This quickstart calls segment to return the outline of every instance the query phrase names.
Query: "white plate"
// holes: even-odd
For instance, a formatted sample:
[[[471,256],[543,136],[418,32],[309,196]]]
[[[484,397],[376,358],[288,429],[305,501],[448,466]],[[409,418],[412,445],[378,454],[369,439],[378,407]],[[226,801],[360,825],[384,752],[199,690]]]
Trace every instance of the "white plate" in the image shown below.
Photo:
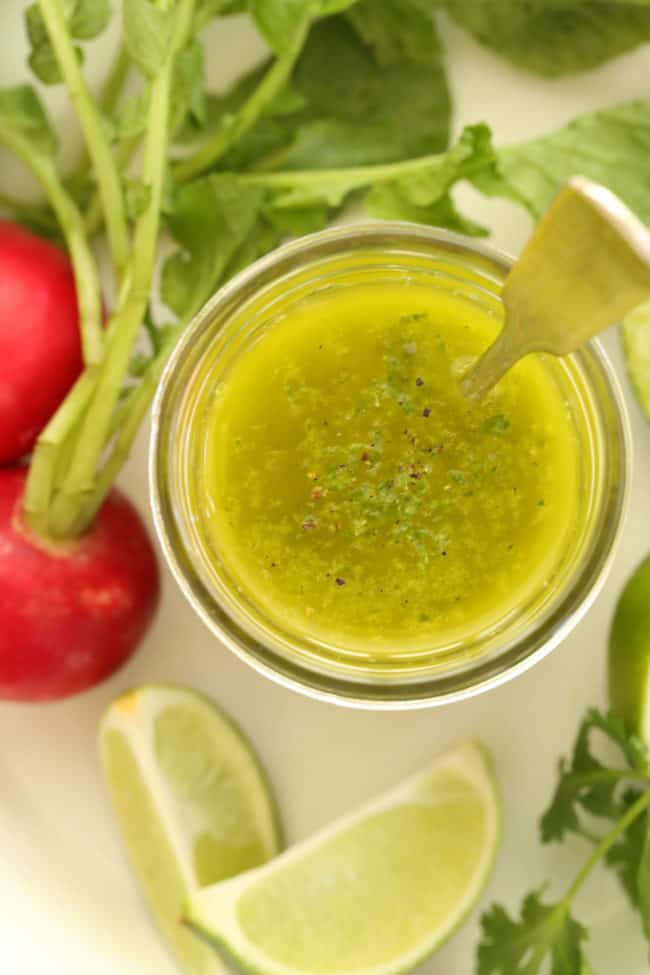
[[[505,837],[496,872],[482,906],[497,898],[514,907],[531,887],[553,877],[549,893],[559,892],[586,852],[578,840],[561,848],[540,846],[535,822],[551,793],[558,756],[570,746],[576,723],[588,705],[603,704],[606,637],[613,604],[624,579],[649,549],[650,432],[629,395],[636,454],[631,512],[610,580],[594,608],[564,645],[528,674],[484,697],[441,710],[384,714],[355,712],[313,702],[264,680],[228,653],[204,629],[166,576],[163,606],[151,635],[130,665],[101,688],[75,700],[44,706],[0,705],[0,851],[0,972],[4,975],[172,975],[174,970],[152,931],[125,866],[105,804],[95,756],[95,732],[99,714],[113,695],[136,682],[162,679],[184,681],[212,693],[250,733],[272,775],[290,838],[297,840],[402,777],[458,738],[475,734],[494,751],[505,796]],[[488,119],[500,144],[552,129],[582,111],[647,94],[650,48],[617,60],[595,73],[548,83],[511,69],[447,25],[448,59],[456,106],[456,128],[467,122]],[[649,969],[637,919],[628,909],[615,879],[598,872],[576,906],[592,933],[591,958],[600,975],[644,975]],[[527,218],[515,207],[462,190],[470,214],[494,227],[494,242],[515,253],[530,230]],[[24,77],[20,2],[0,4],[0,84],[16,83]],[[240,22],[210,45],[211,71],[218,82],[262,49]],[[478,929],[477,915],[425,969],[428,975],[471,974]],[[146,436],[143,432],[122,483],[144,512],[147,508],[145,469]],[[61,128],[70,142],[65,99],[53,92]],[[20,177],[18,169],[3,155],[0,164],[4,184]],[[622,374],[615,334],[606,339]],[[102,43],[95,67],[103,68],[107,45]]]

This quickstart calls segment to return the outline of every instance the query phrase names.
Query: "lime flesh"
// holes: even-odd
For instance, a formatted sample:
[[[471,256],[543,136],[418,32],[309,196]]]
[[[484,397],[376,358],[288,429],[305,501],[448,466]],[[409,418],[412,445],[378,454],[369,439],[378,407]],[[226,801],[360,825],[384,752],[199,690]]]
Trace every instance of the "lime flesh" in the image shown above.
[[[631,730],[642,737],[645,741],[650,742],[650,556],[637,569],[628,581],[622,592],[617,605],[610,633],[609,652],[609,692],[611,705],[627,722]]]
[[[159,930],[181,968],[192,975],[208,975],[223,970],[212,952],[179,923],[183,901],[197,889],[261,864],[278,852],[280,841],[277,816],[264,774],[241,732],[206,698],[186,688],[159,685],[141,687],[118,698],[108,709],[100,728],[100,752],[106,783],[130,861],[144,899]]]
[[[409,970],[440,946],[462,921],[483,890],[495,856],[500,828],[499,802],[489,763],[481,747],[469,743],[445,755],[427,770],[371,804],[282,855],[268,865],[190,896],[185,915],[190,924],[244,970],[262,975],[388,975]]]

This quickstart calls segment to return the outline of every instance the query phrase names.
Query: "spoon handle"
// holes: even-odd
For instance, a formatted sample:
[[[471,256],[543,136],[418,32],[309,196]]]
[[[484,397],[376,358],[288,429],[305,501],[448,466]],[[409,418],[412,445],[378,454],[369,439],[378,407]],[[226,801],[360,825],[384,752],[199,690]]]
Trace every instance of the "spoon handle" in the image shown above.
[[[460,385],[461,390],[465,397],[473,401],[479,401],[502,377],[518,360],[523,354],[517,346],[513,345],[503,328],[498,337],[486,350],[461,380]]]
[[[563,188],[548,209],[504,282],[501,295],[505,314],[503,327],[497,339],[461,380],[461,390],[469,399],[480,399],[517,360],[530,353],[542,351],[560,356],[572,352],[593,336],[616,322],[650,295],[650,234],[640,220],[609,190],[583,177],[573,177]]]

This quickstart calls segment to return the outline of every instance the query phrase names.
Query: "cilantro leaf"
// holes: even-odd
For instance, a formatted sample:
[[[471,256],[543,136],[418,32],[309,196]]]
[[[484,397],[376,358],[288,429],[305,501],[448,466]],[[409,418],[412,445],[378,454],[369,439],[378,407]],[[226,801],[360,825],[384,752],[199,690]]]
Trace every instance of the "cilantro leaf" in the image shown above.
[[[614,713],[604,714],[591,708],[579,728],[570,764],[563,758],[559,764],[560,777],[552,802],[540,820],[542,842],[560,841],[569,832],[582,833],[581,812],[605,818],[617,819],[625,812],[625,803],[620,794],[620,785],[626,778],[633,777],[635,772],[645,772],[648,766],[648,750],[638,737],[629,732],[623,720]],[[625,761],[615,768],[606,765],[594,755],[592,747],[592,733],[599,730],[621,753]]]
[[[608,186],[628,204],[645,223],[650,223],[650,171],[647,162],[650,145],[650,100],[637,100],[578,117],[563,128],[534,140],[500,149],[497,154],[497,168],[476,176],[475,183],[483,192],[512,198],[526,207],[535,219],[540,217],[564,182],[578,172]]]
[[[264,194],[256,187],[242,188],[234,179],[226,175],[213,175],[190,183],[178,190],[168,221],[168,225],[180,248],[165,261],[162,273],[161,294],[164,302],[179,316],[192,315],[215,289],[235,251],[246,239],[257,218]]]
[[[640,821],[639,834],[643,833],[643,841],[641,849],[641,856],[636,859],[638,866],[637,882],[638,902],[641,914],[643,930],[648,943],[650,943],[650,813],[646,812]]]
[[[648,813],[636,819],[608,850],[605,859],[606,864],[616,872],[622,885],[634,907],[639,907],[640,869],[647,841],[648,825]],[[622,799],[622,805],[625,810],[629,809],[638,799],[641,793],[631,789],[626,791]]]
[[[589,69],[610,58],[636,47],[650,38],[650,11],[633,2],[594,2],[590,0],[529,0],[525,4],[518,0],[445,0],[447,9],[454,19],[478,40],[518,66],[544,76],[553,77]]]
[[[512,919],[501,905],[494,905],[482,918],[482,939],[478,949],[478,975],[538,975],[546,961],[550,959],[550,975],[582,975],[590,970],[582,946],[587,937],[586,929],[570,916],[568,904],[563,901],[550,905],[542,904],[540,891],[529,893],[523,902],[520,919]]]

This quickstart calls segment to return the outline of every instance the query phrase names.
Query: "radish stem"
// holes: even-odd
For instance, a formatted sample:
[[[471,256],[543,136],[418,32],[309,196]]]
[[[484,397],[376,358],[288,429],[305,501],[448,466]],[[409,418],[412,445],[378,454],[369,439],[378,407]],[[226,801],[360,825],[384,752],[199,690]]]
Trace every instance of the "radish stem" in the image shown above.
[[[80,122],[97,181],[105,219],[114,272],[117,280],[121,278],[129,257],[129,237],[121,181],[96,104],[86,84],[59,0],[38,0],[38,5],[67,88]]]
[[[100,288],[96,264],[86,236],[83,217],[76,204],[59,179],[54,163],[50,158],[35,151],[31,143],[10,129],[0,130],[0,141],[17,154],[31,170],[41,185],[55,213],[66,242],[74,274],[80,320],[81,336],[85,366],[96,364],[102,359],[104,343],[102,334]]]
[[[229,124],[220,129],[193,154],[177,162],[172,169],[177,182],[186,182],[196,177],[217,163],[228,151],[258,120],[263,111],[286,83],[301,52],[311,23],[311,16],[306,15],[295,35],[290,48],[281,56],[276,59],[252,94]]]
[[[85,498],[94,488],[99,464],[110,432],[111,420],[128,367],[132,348],[147,307],[155,260],[162,198],[167,165],[171,92],[175,56],[186,40],[192,20],[194,0],[181,0],[176,16],[172,39],[165,63],[151,84],[149,122],[144,143],[141,182],[151,190],[147,207],[137,220],[134,236],[133,267],[125,300],[109,325],[111,336],[92,399],[83,420],[68,471],[51,506],[48,530],[56,537],[65,537],[83,530],[90,520],[85,512]]]
[[[24,508],[29,521],[33,528],[43,534],[48,535],[47,516],[55,483],[57,468],[61,450],[66,440],[77,425],[91,397],[96,380],[96,367],[85,370],[76,382],[59,408],[40,435],[36,449],[31,460],[25,495]]]
[[[98,103],[104,112],[111,113],[120,99],[131,70],[131,60],[124,45],[121,45],[116,54],[106,79],[102,85],[98,99]],[[90,162],[90,158],[87,146],[84,146],[79,160],[68,178],[74,183],[84,180],[88,173]]]

